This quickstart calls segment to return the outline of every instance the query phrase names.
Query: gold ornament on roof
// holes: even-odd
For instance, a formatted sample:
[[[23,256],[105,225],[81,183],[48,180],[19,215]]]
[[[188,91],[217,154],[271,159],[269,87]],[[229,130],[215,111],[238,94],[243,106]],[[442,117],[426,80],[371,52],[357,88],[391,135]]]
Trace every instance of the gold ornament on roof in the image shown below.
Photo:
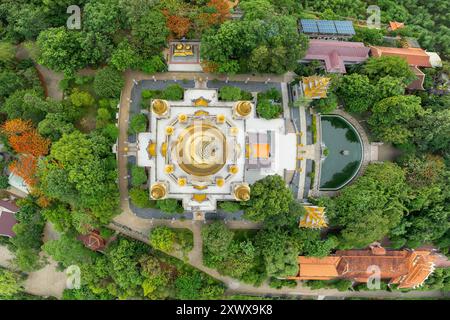
[[[225,115],[221,114],[218,114],[216,117],[216,122],[219,124],[223,124],[225,121]]]
[[[235,109],[235,114],[241,117],[245,117],[249,115],[251,113],[252,109],[252,103],[248,101],[240,101],[236,104]]]
[[[237,174],[239,172],[239,168],[235,165],[231,165],[228,170],[229,172],[229,173],[233,174]]]
[[[166,186],[164,184],[160,183],[156,183],[151,186],[150,195],[152,199],[157,200],[162,199],[166,196],[167,192]]]
[[[231,127],[229,130],[229,134],[233,136],[236,136],[238,134],[239,130],[237,127]]]
[[[172,135],[174,131],[174,127],[170,126],[167,126],[165,129],[166,136],[167,135]]]
[[[182,187],[186,185],[187,181],[186,178],[182,177],[180,177],[180,179],[179,177],[177,181],[178,185],[178,186]]]
[[[156,99],[152,101],[151,108],[152,112],[159,116],[165,115],[167,112],[169,108],[167,101],[159,99]]]
[[[164,169],[164,171],[166,174],[170,174],[174,172],[174,166],[170,164],[168,165],[166,165]]]
[[[162,143],[160,151],[162,156],[165,157],[166,157],[167,151],[167,143],[165,142],[163,143]]]
[[[225,182],[223,178],[222,177],[218,177],[217,179],[216,177],[216,185],[219,187],[223,187],[223,186]]]
[[[250,187],[246,184],[243,184],[235,186],[234,191],[234,195],[236,200],[241,201],[248,201],[250,198]]]
[[[202,97],[200,97],[194,100],[193,101],[194,106],[197,107],[208,107],[208,105],[210,101]]]
[[[147,151],[150,157],[155,157],[156,155],[156,143],[152,143],[151,140],[149,144],[148,143]]]
[[[179,114],[178,117],[178,121],[181,123],[183,123],[187,121],[187,115],[185,114]]]

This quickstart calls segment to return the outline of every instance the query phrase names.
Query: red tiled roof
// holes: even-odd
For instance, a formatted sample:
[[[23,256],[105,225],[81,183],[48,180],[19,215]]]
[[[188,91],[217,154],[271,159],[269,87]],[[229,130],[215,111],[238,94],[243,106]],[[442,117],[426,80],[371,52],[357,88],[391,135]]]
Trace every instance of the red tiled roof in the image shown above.
[[[373,274],[372,266],[379,268],[381,279],[390,279],[392,283],[398,284],[400,288],[413,288],[422,284],[434,270],[435,255],[432,255],[430,251],[409,251],[405,250],[391,251],[383,251],[379,246],[366,250],[349,250],[337,251],[335,255],[326,257],[321,259],[317,258],[301,257],[298,258],[299,266],[299,271],[296,277],[290,277],[290,279],[303,280],[328,280],[338,278],[350,279],[359,282],[367,282]]]
[[[388,47],[370,46],[372,56],[376,57],[387,56],[397,56],[402,58],[406,60],[410,65],[422,67],[432,67],[430,62],[430,58],[426,52],[426,51],[420,48],[396,48]]]
[[[14,237],[15,235],[14,230],[13,232],[12,228],[17,222],[16,217],[15,219],[15,214],[10,212],[5,211],[1,211],[3,212],[0,212],[0,235],[10,237]]]
[[[308,51],[303,59],[306,60],[321,60],[325,61],[325,67],[328,72],[346,73],[345,62],[350,63],[361,63],[368,59],[369,48],[365,47],[363,43],[359,42],[355,42],[324,40],[312,39],[309,43]]]
[[[19,208],[14,201],[9,200],[9,201],[4,200],[0,200],[0,207],[2,207],[10,211],[15,213],[19,211]]]
[[[97,231],[93,231],[90,233],[85,235],[81,235],[77,238],[82,241],[86,247],[94,251],[102,250],[105,246],[105,240],[101,237]]]

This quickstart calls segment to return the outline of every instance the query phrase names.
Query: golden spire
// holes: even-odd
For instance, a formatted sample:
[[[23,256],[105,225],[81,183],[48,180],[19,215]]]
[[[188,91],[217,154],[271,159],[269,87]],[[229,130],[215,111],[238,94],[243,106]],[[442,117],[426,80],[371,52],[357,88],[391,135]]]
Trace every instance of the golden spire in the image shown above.
[[[167,101],[159,99],[156,99],[152,101],[151,108],[152,112],[159,116],[161,116],[165,115],[168,111],[169,107]]]
[[[249,101],[239,101],[235,106],[234,110],[236,115],[240,117],[245,117],[249,115],[251,113],[252,109],[252,103]]]
[[[250,187],[246,184],[243,184],[235,186],[234,191],[234,195],[236,200],[241,201],[248,201],[250,198]]]
[[[151,188],[150,195],[152,199],[157,200],[161,199],[165,197],[167,193],[166,187],[164,184],[160,183],[156,183],[151,186]]]

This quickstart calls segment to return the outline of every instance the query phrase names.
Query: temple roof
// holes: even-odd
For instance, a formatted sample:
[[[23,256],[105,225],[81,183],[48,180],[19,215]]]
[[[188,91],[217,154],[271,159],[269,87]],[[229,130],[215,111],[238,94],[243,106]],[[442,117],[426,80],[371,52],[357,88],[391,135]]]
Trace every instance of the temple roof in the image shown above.
[[[422,67],[432,67],[430,62],[430,58],[426,51],[420,48],[401,48],[387,47],[371,46],[371,52],[374,57],[389,56],[397,56],[402,58],[406,60],[410,65]]]
[[[13,237],[16,235],[15,234],[12,228],[17,222],[16,218],[14,213],[5,211],[1,211],[0,214],[0,235],[3,236],[9,237]]]
[[[298,257],[299,271],[297,277],[291,277],[291,279],[304,280],[329,280],[339,278],[350,279],[359,282],[367,282],[369,278],[373,274],[370,268],[374,266],[378,267],[381,273],[380,276],[383,279],[390,279],[390,283],[398,284],[399,288],[413,288],[421,285],[429,276],[434,270],[434,266],[435,256],[429,251],[409,251],[405,250],[389,251],[377,246],[375,246],[370,249],[364,250],[347,250],[337,251],[335,255],[322,258]]]
[[[356,63],[363,62],[368,59],[369,48],[365,47],[363,43],[359,42],[337,41],[312,39],[309,43],[308,51],[303,59],[308,60],[324,60],[327,72],[346,73],[345,63]]]

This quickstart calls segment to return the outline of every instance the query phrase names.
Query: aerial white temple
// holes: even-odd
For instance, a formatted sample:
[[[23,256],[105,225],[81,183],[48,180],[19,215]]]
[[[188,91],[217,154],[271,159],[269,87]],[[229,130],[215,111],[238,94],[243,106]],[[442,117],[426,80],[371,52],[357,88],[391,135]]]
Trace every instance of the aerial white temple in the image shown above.
[[[152,100],[149,116],[149,132],[139,133],[138,138],[137,165],[148,168],[150,191],[149,197],[156,200],[167,198],[181,199],[184,209],[199,214],[216,210],[218,201],[228,200],[247,201],[251,196],[250,184],[268,175],[275,174],[284,175],[285,170],[295,170],[297,158],[296,133],[286,133],[284,119],[265,120],[257,117],[254,104],[249,101],[226,102],[218,100],[218,92],[214,89],[187,89],[183,101]]]

